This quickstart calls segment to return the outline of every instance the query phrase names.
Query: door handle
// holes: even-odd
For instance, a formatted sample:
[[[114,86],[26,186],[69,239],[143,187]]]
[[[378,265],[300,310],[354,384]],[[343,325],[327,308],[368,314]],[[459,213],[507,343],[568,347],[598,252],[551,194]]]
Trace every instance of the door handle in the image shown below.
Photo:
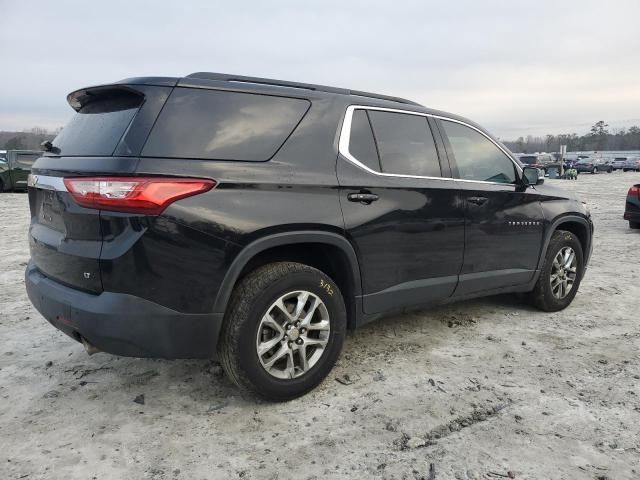
[[[352,193],[347,196],[348,200],[352,202],[358,202],[368,204],[379,199],[379,196],[376,194],[365,192],[361,192],[359,193]]]
[[[468,197],[467,200],[470,203],[477,205],[482,205],[487,202],[488,198],[486,197]]]

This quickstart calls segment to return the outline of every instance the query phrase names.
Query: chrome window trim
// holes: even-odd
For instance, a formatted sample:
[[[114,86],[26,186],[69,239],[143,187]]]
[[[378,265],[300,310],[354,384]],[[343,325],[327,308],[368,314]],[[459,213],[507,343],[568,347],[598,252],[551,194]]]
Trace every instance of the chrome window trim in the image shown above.
[[[369,173],[379,176],[388,177],[423,179],[447,181],[452,181],[498,185],[514,185],[507,183],[494,182],[445,177],[438,177],[410,175],[379,172],[371,169],[356,159],[349,151],[349,145],[352,119],[354,111],[358,109],[380,111],[435,118],[442,120],[449,121],[463,125],[479,133],[486,138],[500,150],[513,164],[518,172],[522,175],[522,169],[507,151],[485,133],[476,127],[460,120],[438,115],[399,109],[361,105],[350,105],[347,108],[341,130],[338,146],[339,153],[346,159],[353,164]]]
[[[64,182],[64,177],[57,177],[41,175],[29,174],[27,183],[28,187],[40,189],[66,192],[68,191]]]

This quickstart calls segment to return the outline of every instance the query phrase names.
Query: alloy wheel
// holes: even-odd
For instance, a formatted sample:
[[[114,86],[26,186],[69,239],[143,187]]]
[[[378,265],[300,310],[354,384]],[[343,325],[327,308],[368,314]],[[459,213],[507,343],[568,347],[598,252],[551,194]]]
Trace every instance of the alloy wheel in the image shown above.
[[[329,339],[331,325],[328,310],[323,301],[316,295],[307,291],[295,291],[284,294],[280,297],[267,309],[260,322],[257,333],[256,344],[256,351],[262,367],[271,375],[280,379],[290,379],[302,376],[317,364],[326,349]]]
[[[564,299],[571,291],[577,278],[577,259],[576,254],[572,247],[562,247],[554,259],[551,270],[550,281],[551,290],[554,297],[558,299]]]

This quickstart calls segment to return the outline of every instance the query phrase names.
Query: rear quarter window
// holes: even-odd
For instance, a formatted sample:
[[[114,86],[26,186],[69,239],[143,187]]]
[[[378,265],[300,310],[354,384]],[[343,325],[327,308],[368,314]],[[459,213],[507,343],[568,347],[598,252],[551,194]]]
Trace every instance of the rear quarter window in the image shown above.
[[[293,131],[310,107],[308,100],[285,97],[212,90],[185,88],[176,88],[167,101],[142,152],[142,156],[182,158],[251,161],[266,161],[274,155]]]

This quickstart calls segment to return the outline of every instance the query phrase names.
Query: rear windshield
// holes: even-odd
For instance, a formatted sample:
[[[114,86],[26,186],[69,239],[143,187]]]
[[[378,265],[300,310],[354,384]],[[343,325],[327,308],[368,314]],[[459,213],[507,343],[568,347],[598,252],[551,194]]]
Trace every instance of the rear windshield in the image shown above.
[[[523,163],[527,165],[536,163],[537,157],[533,156],[523,156],[518,159]]]
[[[138,110],[142,102],[142,96],[126,91],[113,90],[99,96],[82,107],[54,140],[52,144],[60,150],[59,154],[67,156],[110,156]]]
[[[266,95],[188,88],[176,88],[167,101],[156,123],[142,152],[143,156],[203,159],[262,161],[270,159],[282,145],[306,113],[310,105],[308,100]]]

